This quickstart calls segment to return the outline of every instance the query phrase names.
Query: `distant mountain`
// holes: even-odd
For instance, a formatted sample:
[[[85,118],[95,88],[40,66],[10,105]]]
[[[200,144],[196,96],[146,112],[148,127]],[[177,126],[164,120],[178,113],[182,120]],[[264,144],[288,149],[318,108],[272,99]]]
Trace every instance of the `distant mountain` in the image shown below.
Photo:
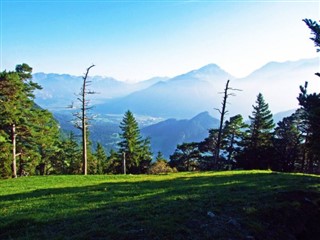
[[[39,105],[52,111],[59,111],[65,108],[73,102],[76,102],[77,97],[75,95],[81,91],[83,80],[81,76],[74,76],[66,74],[56,74],[52,73],[48,74],[44,73],[35,73],[33,76],[33,80],[42,86],[42,90],[35,91],[36,97],[36,101]],[[96,92],[98,94],[90,95],[93,104],[102,103],[114,98],[123,97],[133,92],[147,88],[160,81],[165,81],[169,78],[163,77],[156,77],[136,83],[128,83],[120,81],[110,77],[104,77],[98,76],[90,77],[88,79],[91,83],[89,89]]]
[[[220,121],[210,116],[208,112],[203,112],[189,120],[183,120],[169,119],[150,126],[146,127],[141,130],[142,135],[146,137],[151,137],[151,142],[152,150],[155,154],[159,151],[161,151],[167,159],[175,150],[177,145],[186,142],[199,142],[203,140],[208,136],[208,130],[212,128],[217,128]]]
[[[232,110],[239,109],[245,119],[251,114],[252,110],[251,106],[255,104],[256,97],[260,91],[264,95],[265,100],[269,105],[270,110],[274,113],[286,111],[290,109],[294,109],[298,108],[298,102],[297,98],[300,92],[299,86],[304,84],[305,80],[309,82],[308,92],[319,91],[320,87],[320,82],[318,78],[314,73],[317,72],[320,64],[319,58],[312,59],[305,59],[296,61],[278,62],[272,62],[265,65],[248,76],[244,78],[235,80],[231,82],[234,86],[243,90],[243,92],[238,93],[232,102],[231,106]]]
[[[291,116],[296,110],[287,110],[289,111],[280,112],[273,115],[273,118],[274,122],[276,125],[277,127],[277,123],[283,120],[283,118]]]
[[[112,100],[104,104],[95,106],[98,112],[103,112],[122,113],[128,109],[138,114],[157,116],[168,118],[172,117],[179,118],[189,118],[203,111],[208,111],[220,105],[221,97],[218,93],[223,90],[226,79],[233,78],[232,76],[214,64],[209,65],[204,67],[173,78],[166,81],[159,82],[143,90],[135,92],[125,97]]]
[[[208,111],[215,116],[218,113],[213,111],[214,108],[220,108],[221,102],[223,96],[217,93],[224,91],[226,80],[231,79],[230,87],[243,90],[233,92],[237,95],[228,99],[229,104],[228,108],[230,115],[241,114],[246,118],[250,115],[258,93],[262,93],[272,112],[279,112],[298,107],[297,97],[299,93],[299,86],[304,84],[307,79],[309,82],[309,91],[320,89],[320,83],[314,73],[318,70],[319,58],[295,61],[290,61],[281,63],[277,62],[268,63],[245,78],[237,79],[214,64],[210,64],[197,70],[194,70],[170,79],[163,82],[159,82],[149,87],[139,91],[134,92],[124,97],[113,99],[97,106],[97,111],[105,113],[122,113],[128,109],[136,113],[145,115],[158,116],[169,118],[190,118],[199,112]]]
[[[103,114],[122,114],[129,109],[135,114],[166,118],[189,119],[200,112],[208,111],[212,116],[218,116],[218,112],[213,109],[221,107],[222,96],[221,92],[224,90],[226,81],[230,79],[230,87],[243,90],[234,92],[237,96],[229,97],[227,106],[230,116],[241,113],[246,120],[250,114],[258,93],[261,92],[273,113],[294,109],[298,107],[297,97],[300,91],[298,86],[303,85],[305,81],[309,81],[309,92],[320,90],[320,82],[314,73],[318,71],[319,58],[295,61],[279,62],[272,62],[265,65],[244,78],[235,78],[215,64],[210,64],[199,69],[188,72],[172,78],[154,78],[134,84],[119,81],[113,78],[97,77],[90,77],[92,84],[91,89],[100,93],[100,94],[90,96],[93,105],[95,105],[94,113],[98,115]],[[36,102],[42,107],[54,111],[59,111],[67,107],[73,101],[77,104],[75,93],[80,92],[83,77],[64,74],[53,74],[35,73],[34,80],[43,86],[43,90],[36,92]]]

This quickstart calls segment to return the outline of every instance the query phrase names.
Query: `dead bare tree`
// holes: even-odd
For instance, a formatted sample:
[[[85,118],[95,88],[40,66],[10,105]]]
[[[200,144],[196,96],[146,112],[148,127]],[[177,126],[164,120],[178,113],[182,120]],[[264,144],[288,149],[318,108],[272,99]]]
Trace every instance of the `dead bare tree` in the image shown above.
[[[220,122],[218,134],[216,143],[215,150],[214,165],[216,168],[219,159],[220,157],[220,152],[222,136],[224,121],[225,116],[228,112],[226,109],[227,101],[228,97],[233,96],[235,96],[235,94],[231,92],[230,94],[228,91],[241,91],[240,89],[236,89],[229,87],[230,80],[227,80],[226,86],[225,87],[224,92],[219,92],[222,94],[224,94],[223,100],[221,104],[222,104],[222,110],[215,108],[220,114]]]
[[[80,110],[82,111],[72,114],[75,116],[78,121],[75,121],[75,127],[76,127],[81,130],[82,134],[82,166],[82,170],[84,175],[87,175],[87,134],[88,130],[89,120],[93,120],[87,115],[87,111],[93,108],[89,106],[90,101],[87,99],[87,95],[91,94],[95,94],[96,92],[89,90],[88,89],[92,81],[88,80],[88,75],[91,68],[95,66],[96,65],[91,65],[91,66],[87,68],[86,72],[83,77],[83,82],[82,86],[81,91],[78,95],[79,97],[77,98],[81,104]]]

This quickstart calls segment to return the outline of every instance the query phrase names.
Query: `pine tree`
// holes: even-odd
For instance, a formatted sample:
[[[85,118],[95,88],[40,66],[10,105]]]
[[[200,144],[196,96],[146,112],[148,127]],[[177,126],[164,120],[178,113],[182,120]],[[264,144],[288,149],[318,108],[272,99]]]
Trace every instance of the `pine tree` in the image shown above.
[[[119,155],[125,154],[126,162],[126,166],[127,170],[131,173],[141,173],[145,170],[146,164],[151,162],[152,156],[150,149],[150,141],[147,139],[142,139],[140,134],[140,130],[137,122],[133,115],[130,111],[127,111],[124,116],[123,120],[120,124],[120,128],[122,131],[121,135],[122,140],[119,144]]]
[[[306,159],[307,165],[304,171],[310,173],[314,173],[320,171],[319,165],[320,161],[320,124],[319,126],[320,118],[320,93],[307,94],[307,81],[304,87],[300,87],[301,92],[299,95],[298,100],[301,107],[302,114],[301,117],[303,121],[304,125],[305,144],[306,152]]]
[[[199,143],[193,142],[191,143],[187,143],[179,144],[176,149],[173,155],[170,156],[170,161],[169,163],[171,167],[175,167],[176,168],[180,171],[189,171],[198,170],[199,168],[199,157],[200,159]]]
[[[79,145],[73,132],[72,131],[69,133],[59,142],[59,149],[58,151],[52,159],[51,162],[55,171],[55,173],[62,174],[79,174],[82,172],[81,163],[81,150]]]
[[[122,163],[121,156],[119,153],[112,149],[111,149],[107,158],[106,164],[104,169],[104,173],[108,173],[117,174],[123,173],[123,167]]]
[[[32,68],[26,64],[22,64],[17,66],[15,72],[7,72],[5,71],[0,73],[0,123],[1,137],[5,139],[4,142],[11,144],[12,172],[12,177],[17,177],[17,156],[22,157],[23,151],[30,149],[30,142],[32,138],[32,133],[33,123],[31,119],[34,119],[35,114],[34,113],[35,106],[34,101],[34,90],[42,88],[37,84],[31,81]],[[36,157],[36,152],[29,151],[30,157]],[[8,154],[4,155],[8,157]],[[4,161],[2,155],[2,161]]]
[[[198,145],[200,156],[198,160],[199,164],[199,169],[204,170],[211,170],[215,168],[217,169],[218,167],[215,163],[214,159],[216,155],[216,147],[218,135],[218,129],[209,129],[209,136],[199,143],[199,147]],[[221,164],[221,160],[219,163]]]
[[[314,43],[316,47],[320,47],[320,25],[316,22],[310,19],[303,19],[303,20],[306,24],[311,30],[313,35],[315,36],[311,38],[310,38]],[[320,52],[320,48],[317,48],[317,51]]]
[[[275,129],[275,133],[273,143],[275,154],[275,158],[276,160],[274,165],[274,169],[278,171],[291,172],[296,171],[300,171],[301,167],[296,167],[301,164],[302,148],[302,144],[304,140],[304,137],[299,128],[299,125],[301,121],[299,111],[297,111],[290,116],[285,118],[276,125],[278,125]]]
[[[241,144],[244,139],[246,138],[246,134],[245,129],[249,127],[243,120],[243,118],[240,114],[229,118],[229,120],[225,122],[225,126],[223,132],[223,139],[222,143],[223,147],[223,152],[226,157],[227,162],[228,164],[232,164],[235,160],[236,155],[242,148]]]
[[[257,168],[262,169],[266,169],[270,167],[270,161],[272,158],[271,154],[272,141],[273,133],[272,132],[275,125],[273,121],[273,116],[270,110],[268,105],[265,101],[262,94],[259,93],[256,101],[256,105],[253,105],[253,109],[252,116],[248,116],[251,122],[249,128],[248,134],[248,138],[246,144],[245,155],[245,159],[239,162],[241,166],[250,169]]]
[[[250,144],[253,149],[265,146],[270,146],[271,144],[272,136],[271,132],[272,132],[275,125],[273,121],[273,116],[270,110],[268,105],[264,100],[263,96],[260,92],[257,97],[256,104],[253,108],[252,116],[249,116],[250,121],[251,121],[249,133],[250,135]]]
[[[307,166],[303,166],[303,171],[311,173],[318,172],[319,174],[320,170],[319,164],[320,162],[320,124],[319,126],[320,118],[320,93],[307,94],[307,87],[308,83],[306,82],[304,87],[300,86],[301,93],[299,95],[298,100],[301,107],[301,111],[303,112],[302,116],[304,124],[304,135],[306,136],[305,143],[305,162]],[[317,52],[320,52],[320,25],[316,22],[309,19],[305,19],[303,20],[311,30],[314,37],[311,38],[317,48]],[[315,73],[316,75],[320,77],[320,73]]]
[[[98,143],[94,155],[96,159],[97,163],[97,168],[96,173],[99,174],[103,174],[104,172],[105,167],[107,159],[107,156],[103,147],[100,143]]]

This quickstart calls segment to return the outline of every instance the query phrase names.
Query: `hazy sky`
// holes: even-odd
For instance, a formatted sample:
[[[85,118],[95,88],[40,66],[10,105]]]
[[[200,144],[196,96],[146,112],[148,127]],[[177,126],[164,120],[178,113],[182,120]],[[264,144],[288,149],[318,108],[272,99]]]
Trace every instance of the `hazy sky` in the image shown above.
[[[128,80],[132,81],[143,80],[156,76],[175,76],[211,63],[215,63],[228,72],[237,77],[243,77],[270,61],[282,61],[316,57],[316,50],[310,38],[310,31],[301,20],[305,18],[320,20],[320,1],[213,1],[172,1],[134,0],[121,1],[111,0],[89,1],[37,0],[29,1],[1,0],[1,70],[13,70],[16,64],[25,62],[32,66],[35,72],[62,73],[82,75],[87,67],[93,63],[97,66],[91,70],[91,75],[111,76],[120,80]]]

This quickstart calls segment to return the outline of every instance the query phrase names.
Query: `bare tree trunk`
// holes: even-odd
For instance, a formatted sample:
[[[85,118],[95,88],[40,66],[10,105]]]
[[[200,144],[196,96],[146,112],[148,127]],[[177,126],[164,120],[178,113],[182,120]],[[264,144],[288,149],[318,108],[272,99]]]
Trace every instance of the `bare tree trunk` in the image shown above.
[[[82,102],[81,115],[82,127],[81,125],[82,135],[83,155],[83,174],[87,176],[87,134],[88,118],[86,112],[86,111],[88,108],[88,103],[86,99],[86,95],[89,94],[93,94],[93,92],[87,90],[86,88],[88,84],[87,79],[89,72],[92,67],[94,67],[94,65],[91,65],[87,70],[85,75],[83,78],[83,84],[81,96],[82,97],[81,102]]]
[[[228,97],[229,84],[230,80],[227,80],[226,86],[224,91],[224,95],[222,103],[222,111],[218,110],[220,113],[220,124],[218,134],[217,141],[215,149],[215,154],[214,163],[215,167],[218,162],[220,155],[220,150],[221,140],[223,125],[224,121],[224,117],[227,111],[226,110],[227,97]]]
[[[214,167],[217,168],[217,166],[220,156],[220,152],[222,136],[223,126],[224,122],[224,118],[225,116],[228,112],[226,109],[227,100],[229,96],[235,96],[235,94],[233,93],[228,93],[229,90],[236,91],[242,91],[239,89],[230,88],[229,85],[230,80],[227,80],[227,81],[224,92],[223,93],[224,95],[222,103],[222,110],[216,109],[220,114],[220,122],[217,140],[215,148]]]
[[[83,154],[83,174],[86,175],[87,175],[87,135],[87,130],[86,111],[86,82],[88,71],[87,69],[87,73],[85,77],[83,82],[82,101],[82,136]]]
[[[13,178],[17,178],[17,174],[16,159],[16,128],[15,124],[12,124],[11,132],[12,144],[12,176]]]

